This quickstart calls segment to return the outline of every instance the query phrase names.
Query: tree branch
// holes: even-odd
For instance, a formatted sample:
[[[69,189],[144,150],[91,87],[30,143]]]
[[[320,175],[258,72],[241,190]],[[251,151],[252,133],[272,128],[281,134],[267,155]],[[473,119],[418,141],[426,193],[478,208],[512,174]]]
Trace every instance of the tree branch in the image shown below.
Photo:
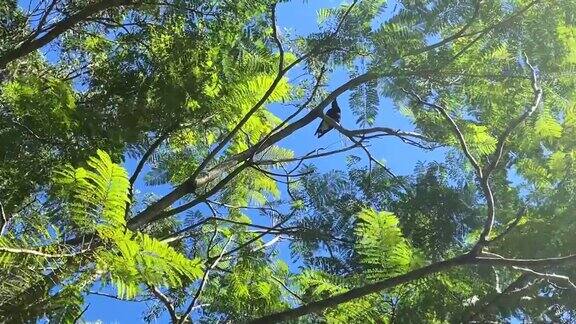
[[[36,50],[47,44],[82,21],[93,15],[108,9],[110,8],[133,4],[132,0],[103,0],[98,2],[88,5],[74,14],[52,25],[49,31],[45,33],[41,36],[32,40],[26,40],[17,46],[6,51],[0,55],[0,70],[4,69],[7,64]]]
[[[1,215],[0,224],[0,236],[1,236],[5,235],[9,223],[10,217],[8,217],[5,211],[4,206],[1,201],[0,203],[0,217]]]
[[[82,317],[88,309],[90,307],[90,303],[88,303],[82,311],[74,318],[73,323],[75,324],[79,322]]]
[[[281,163],[300,162],[305,160],[328,156],[348,151],[353,149],[359,147],[358,144],[353,144],[355,145],[348,146],[341,149],[333,150],[322,153],[316,153],[326,149],[320,148],[312,151],[303,156],[295,158],[291,158],[272,160],[262,160],[254,162],[258,165],[273,165]]]
[[[175,126],[167,130],[153,142],[150,146],[146,151],[139,161],[132,176],[130,177],[129,181],[131,189],[134,184],[147,161],[150,157],[155,151],[170,135],[173,132],[179,127]]]
[[[453,118],[448,113],[445,108],[437,104],[428,102],[424,100],[418,95],[416,93],[403,90],[406,94],[411,96],[417,100],[421,104],[433,108],[441,114],[450,125],[464,153],[468,160],[471,164],[476,172],[478,179],[483,179],[483,171],[475,157],[472,154],[469,148],[464,136],[462,132]]]
[[[482,0],[477,0],[474,9],[473,15],[465,25],[459,30],[454,34],[438,42],[422,48],[409,53],[408,55],[415,55],[424,53],[432,50],[442,46],[459,38],[465,35],[465,32],[469,29],[479,16],[480,7]]]
[[[409,272],[405,274],[360,287],[351,289],[344,293],[332,296],[322,300],[316,301],[291,309],[252,320],[248,323],[254,324],[259,323],[266,324],[279,322],[294,319],[307,314],[319,312],[327,308],[336,306],[343,303],[389,288],[408,282],[419,279],[450,268],[468,263],[471,258],[467,255],[462,255],[455,258],[440,262],[415,270]]]
[[[503,266],[512,267],[545,267],[556,266],[574,262],[576,262],[576,254],[567,256],[549,258],[535,259],[509,259],[501,257],[484,257],[480,256],[475,259],[475,263],[487,265]]]
[[[533,103],[522,115],[517,118],[508,126],[500,137],[497,146],[497,150],[491,162],[488,166],[484,175],[481,179],[481,183],[488,205],[488,216],[474,250],[479,251],[487,244],[487,240],[492,230],[495,219],[495,210],[493,194],[489,184],[489,179],[492,172],[494,171],[498,164],[502,155],[504,144],[506,140],[513,130],[534,113],[536,109],[539,105],[542,98],[542,91],[537,82],[537,76],[536,71],[529,61],[527,56],[525,56],[526,64],[531,68],[531,83],[534,94]]]
[[[5,247],[0,247],[0,252],[19,254],[23,254],[39,256],[47,258],[70,258],[75,257],[84,253],[88,251],[88,249],[77,252],[71,253],[60,253],[52,254],[30,249],[19,248]]]
[[[327,308],[336,306],[340,304],[378,292],[385,289],[391,288],[404,283],[420,279],[439,272],[455,267],[470,264],[490,265],[512,267],[543,267],[556,266],[576,262],[576,254],[562,257],[539,259],[515,259],[478,257],[474,253],[470,252],[447,260],[431,264],[427,266],[408,272],[408,273],[353,289],[341,294],[335,295],[322,300],[317,301],[291,309],[259,318],[248,323],[272,323],[294,319],[304,315],[321,311]]]
[[[530,279],[530,275],[524,273],[519,276],[513,281],[501,292],[497,294],[492,298],[486,302],[482,302],[483,305],[473,310],[465,316],[462,322],[465,323],[469,323],[473,320],[477,318],[499,302],[503,297],[507,296],[516,292],[522,291],[528,288],[533,285],[530,283],[526,284],[529,279]]]
[[[242,225],[249,227],[257,228],[271,231],[278,230],[282,230],[278,228],[244,222],[218,217],[214,216],[215,217],[209,217],[202,220],[198,222],[165,237],[161,240],[162,242],[169,243],[179,240],[183,238],[182,234],[190,231],[211,221],[217,221],[229,223],[231,224]]]
[[[148,287],[153,294],[164,304],[170,315],[170,317],[172,321],[172,323],[179,323],[179,318],[176,313],[176,310],[174,306],[173,301],[160,291],[157,287],[150,285],[148,285]]]
[[[238,163],[251,158],[256,154],[280,141],[290,135],[297,130],[307,125],[317,118],[324,108],[334,100],[338,96],[349,89],[379,77],[377,73],[365,73],[345,83],[336,89],[321,102],[310,112],[295,122],[285,127],[269,137],[264,139],[255,145],[223,162],[210,170],[203,176],[198,178],[192,176],[172,191],[128,221],[128,227],[133,230],[140,228],[152,221],[164,218],[191,207],[199,202],[200,196],[192,202],[173,210],[168,215],[158,216],[162,211],[187,194],[193,192],[200,186],[220,176],[222,172],[233,167]],[[247,165],[243,164],[236,169],[239,171],[228,179],[229,181]],[[201,195],[206,198],[210,195]]]
[[[227,246],[231,241],[232,237],[230,237],[222,249],[219,255],[214,261],[211,266],[207,268],[204,272],[200,285],[196,292],[196,293],[185,312],[183,313],[182,317],[178,323],[184,323],[187,318],[196,305],[207,283],[209,276],[210,271],[214,269],[222,259],[225,254]]]
[[[227,175],[221,180],[213,187],[209,190],[202,194],[197,196],[196,198],[189,202],[159,214],[151,219],[150,222],[156,221],[172,216],[189,209],[202,202],[216,193],[226,185],[239,174],[243,170],[251,164],[249,163],[243,163]]]
[[[510,123],[499,137],[495,154],[486,170],[486,176],[489,176],[496,168],[502,156],[506,140],[517,127],[534,113],[542,100],[543,91],[538,84],[537,73],[535,69],[531,64],[525,53],[525,62],[531,70],[531,84],[534,94],[532,104],[529,108],[525,110],[523,114],[515,119]]]
[[[576,285],[572,282],[568,276],[554,274],[538,272],[534,270],[528,268],[518,267],[513,267],[513,268],[529,274],[537,276],[542,278],[549,279],[553,281],[555,281],[568,284],[568,285],[572,290],[576,291]]]
[[[518,212],[516,215],[515,219],[507,226],[505,230],[492,239],[488,241],[488,245],[489,244],[500,240],[513,230],[518,224],[526,212],[526,206],[522,206],[522,207]]]

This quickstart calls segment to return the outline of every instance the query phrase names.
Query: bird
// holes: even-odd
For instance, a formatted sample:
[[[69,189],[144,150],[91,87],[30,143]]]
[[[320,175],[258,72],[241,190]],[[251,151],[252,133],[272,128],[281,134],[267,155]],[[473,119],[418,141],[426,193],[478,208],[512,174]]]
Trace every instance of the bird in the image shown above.
[[[330,117],[332,119],[337,123],[339,123],[341,118],[341,111],[339,107],[336,98],[332,103],[332,107],[326,112],[326,116]],[[329,124],[326,120],[322,120],[315,133],[315,134],[319,138],[334,128],[333,126]]]

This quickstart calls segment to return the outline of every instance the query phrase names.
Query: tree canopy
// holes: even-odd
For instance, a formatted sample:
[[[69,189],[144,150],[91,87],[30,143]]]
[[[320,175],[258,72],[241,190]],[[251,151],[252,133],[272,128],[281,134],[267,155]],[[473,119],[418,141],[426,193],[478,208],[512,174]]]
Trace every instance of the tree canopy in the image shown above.
[[[576,0],[511,0],[353,0],[319,10],[316,30],[299,34],[278,23],[278,12],[288,1],[256,0],[217,1],[205,0],[3,0],[0,9],[0,320],[9,323],[48,321],[67,324],[82,321],[90,294],[149,303],[143,320],[167,318],[173,323],[207,322],[400,323],[506,322],[513,318],[556,323],[576,322],[576,235]],[[374,156],[374,149],[396,140],[407,150],[434,153],[442,158],[417,161],[411,173],[401,174]],[[336,148],[301,132],[306,127],[315,128],[324,119],[343,140]],[[349,121],[338,123],[323,113],[337,97]],[[316,162],[325,157],[343,162],[347,168],[325,169]],[[410,122],[395,126],[396,119],[378,119],[394,111]],[[300,154],[292,143],[305,143],[310,153]]]

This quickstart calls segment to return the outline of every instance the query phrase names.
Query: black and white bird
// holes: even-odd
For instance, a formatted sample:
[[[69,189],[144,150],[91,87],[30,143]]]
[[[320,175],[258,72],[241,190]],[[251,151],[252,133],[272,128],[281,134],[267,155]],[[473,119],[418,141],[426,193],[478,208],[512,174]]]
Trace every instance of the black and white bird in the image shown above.
[[[340,123],[341,115],[341,111],[336,100],[335,99],[332,103],[332,107],[326,112],[326,116],[330,117],[332,119],[337,123]],[[334,128],[334,127],[330,125],[327,121],[323,120],[322,120],[320,124],[315,133],[315,134],[319,138]]]

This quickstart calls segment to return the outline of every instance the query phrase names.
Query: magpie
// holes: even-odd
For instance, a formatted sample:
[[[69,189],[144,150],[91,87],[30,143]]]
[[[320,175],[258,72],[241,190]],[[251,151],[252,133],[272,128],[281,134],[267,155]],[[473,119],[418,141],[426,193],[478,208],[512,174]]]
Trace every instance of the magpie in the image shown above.
[[[339,123],[341,118],[341,111],[336,100],[336,98],[332,103],[332,107],[326,112],[326,116],[330,117],[332,119],[337,123]],[[321,137],[333,128],[327,121],[323,120],[322,120],[320,124],[315,133],[319,139]]]

